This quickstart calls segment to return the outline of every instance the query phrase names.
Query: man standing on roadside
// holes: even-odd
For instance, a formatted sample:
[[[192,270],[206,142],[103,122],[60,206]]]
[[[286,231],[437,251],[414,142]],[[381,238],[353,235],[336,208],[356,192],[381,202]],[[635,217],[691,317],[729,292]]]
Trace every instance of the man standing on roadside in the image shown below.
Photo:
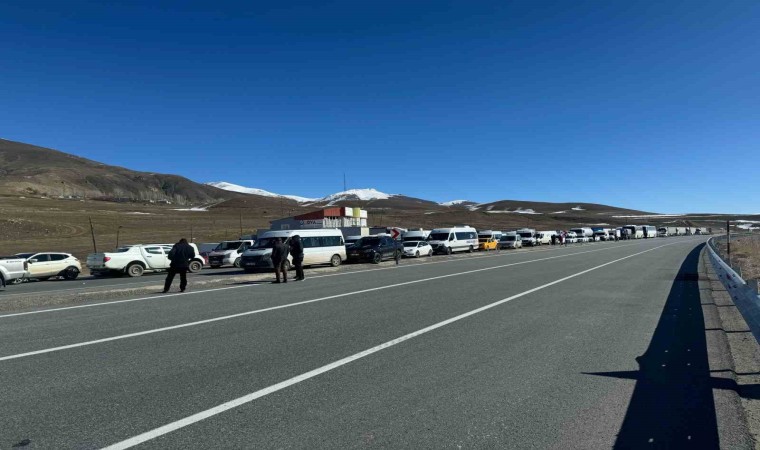
[[[288,246],[283,243],[282,239],[278,237],[275,241],[272,251],[272,255],[271,257],[274,268],[276,279],[275,283],[287,283],[287,268]],[[282,282],[280,275],[282,272]]]
[[[303,243],[301,240],[299,235],[296,235],[291,238],[290,243],[290,252],[296,272],[296,281],[302,281],[305,279],[303,270],[304,250]]]
[[[173,246],[168,255],[171,262],[165,282],[163,293],[168,293],[176,273],[180,275],[180,291],[185,292],[187,285],[187,274],[190,262],[196,256],[194,248],[188,242],[184,237],[180,241]]]

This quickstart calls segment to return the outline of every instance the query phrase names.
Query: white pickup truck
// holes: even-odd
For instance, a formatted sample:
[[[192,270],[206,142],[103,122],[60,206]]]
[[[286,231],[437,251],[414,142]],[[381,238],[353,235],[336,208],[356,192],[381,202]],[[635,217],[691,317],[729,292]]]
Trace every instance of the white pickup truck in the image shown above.
[[[0,256],[0,276],[5,284],[18,280],[29,277],[28,263],[26,259],[16,256]]]
[[[146,272],[156,272],[168,270],[170,263],[168,254],[174,244],[140,244],[121,247],[114,252],[100,253],[95,253],[88,255],[86,264],[92,274],[96,275],[124,273],[131,277],[140,277]],[[189,263],[189,272],[200,272],[204,263],[195,244],[191,244],[197,256]]]

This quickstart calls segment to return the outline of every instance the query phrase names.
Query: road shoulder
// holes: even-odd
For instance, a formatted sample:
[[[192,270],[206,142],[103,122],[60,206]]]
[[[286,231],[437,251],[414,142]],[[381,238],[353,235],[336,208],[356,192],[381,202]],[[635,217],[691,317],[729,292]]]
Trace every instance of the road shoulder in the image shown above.
[[[698,280],[704,317],[710,371],[713,382],[713,392],[721,448],[751,448],[760,449],[758,442],[760,435],[760,395],[757,395],[757,387],[760,382],[760,347],[751,332],[748,326],[718,277],[704,248],[700,256]]]

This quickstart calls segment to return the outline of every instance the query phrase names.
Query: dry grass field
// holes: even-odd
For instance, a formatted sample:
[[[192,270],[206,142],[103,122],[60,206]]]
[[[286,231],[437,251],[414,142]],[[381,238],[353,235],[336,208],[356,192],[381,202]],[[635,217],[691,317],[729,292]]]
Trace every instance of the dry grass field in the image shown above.
[[[731,258],[734,265],[738,264],[741,268],[742,276],[745,280],[760,279],[760,235],[755,236],[732,238],[731,247]],[[722,244],[723,250],[725,254],[725,244]]]
[[[258,228],[268,228],[268,221],[281,216],[279,211],[269,211],[262,208],[241,208],[235,211],[177,211],[178,206],[53,199],[0,197],[0,254],[11,254],[24,251],[68,251],[81,259],[93,250],[89,219],[93,221],[98,251],[109,251],[115,248],[118,229],[120,244],[162,242],[175,242],[181,237],[190,238],[191,232],[195,242],[216,242],[220,240],[237,238],[240,234],[241,220],[244,234],[250,234]]]

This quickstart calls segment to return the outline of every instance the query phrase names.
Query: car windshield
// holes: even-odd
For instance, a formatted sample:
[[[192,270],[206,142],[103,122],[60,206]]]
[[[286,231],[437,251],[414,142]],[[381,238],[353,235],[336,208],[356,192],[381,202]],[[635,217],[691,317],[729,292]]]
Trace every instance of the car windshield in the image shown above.
[[[260,249],[264,249],[273,248],[275,243],[278,238],[276,237],[273,237],[269,238],[263,238],[258,240],[253,248]]]
[[[419,243],[420,242],[414,241],[407,241],[403,243],[404,247],[417,247]]]
[[[241,243],[240,241],[232,241],[228,242],[223,242],[218,245],[214,250],[215,251],[219,251],[236,250],[240,247]]]
[[[354,245],[357,247],[361,247],[376,246],[380,244],[380,238],[376,237],[366,237],[361,239]]]
[[[34,255],[36,254],[34,253],[20,253],[16,255],[16,256],[20,258],[29,258]]]
[[[522,233],[519,233],[520,236],[524,238],[529,238],[533,237],[532,233],[526,232]]]
[[[449,235],[449,233],[431,233],[428,238],[429,241],[443,241],[448,239]]]
[[[516,240],[516,236],[512,235],[508,235],[510,236],[503,236],[501,239],[501,241],[514,241]]]

